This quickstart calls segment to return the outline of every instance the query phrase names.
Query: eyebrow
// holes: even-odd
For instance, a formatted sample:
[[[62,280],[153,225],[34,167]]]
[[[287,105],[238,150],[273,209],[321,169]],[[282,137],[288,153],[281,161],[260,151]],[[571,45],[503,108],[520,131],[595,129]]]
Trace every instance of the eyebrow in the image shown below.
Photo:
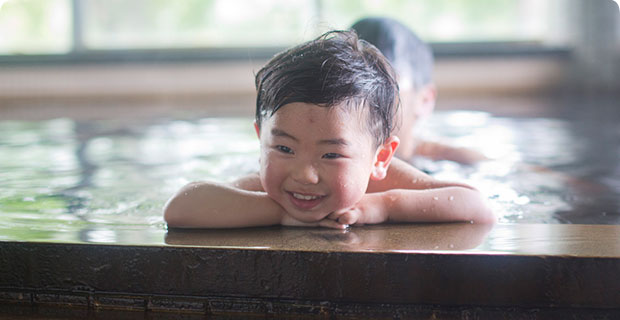
[[[321,140],[317,143],[319,144],[336,145],[342,146],[346,146],[350,145],[348,141],[344,139],[338,138],[336,139],[329,139]]]
[[[345,146],[349,146],[350,144],[347,140],[340,138],[337,138],[333,139],[325,139],[321,140],[316,144],[334,145]],[[288,138],[296,142],[300,141],[295,137],[282,130],[278,129],[273,129],[272,128],[271,133],[273,136],[282,137]]]
[[[273,129],[272,128],[271,133],[273,136],[282,137],[288,138],[293,140],[297,142],[298,140],[298,139],[282,130],[278,129]]]

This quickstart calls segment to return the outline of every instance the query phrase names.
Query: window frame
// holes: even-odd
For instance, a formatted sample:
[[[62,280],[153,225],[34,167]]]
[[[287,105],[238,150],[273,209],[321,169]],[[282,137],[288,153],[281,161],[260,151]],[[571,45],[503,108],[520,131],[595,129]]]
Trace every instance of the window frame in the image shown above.
[[[71,0],[72,12],[72,30],[71,34],[72,46],[71,51],[66,53],[50,54],[28,54],[6,55],[0,54],[0,65],[37,65],[119,63],[168,63],[267,60],[287,47],[242,47],[228,48],[224,47],[181,48],[125,49],[89,49],[84,44],[82,29],[82,0]],[[566,57],[572,54],[573,48],[566,44],[558,45],[550,45],[537,41],[490,41],[486,42],[429,42],[437,59],[456,57],[500,57],[523,56],[551,56]],[[320,6],[321,0],[316,0],[317,6]]]

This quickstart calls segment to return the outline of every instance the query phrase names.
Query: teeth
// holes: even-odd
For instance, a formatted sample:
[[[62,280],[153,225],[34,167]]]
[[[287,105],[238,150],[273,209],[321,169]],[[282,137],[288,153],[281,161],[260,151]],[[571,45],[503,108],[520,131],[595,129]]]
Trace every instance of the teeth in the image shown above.
[[[293,197],[297,199],[304,200],[314,200],[319,198],[320,196],[302,195],[303,194],[293,193]]]

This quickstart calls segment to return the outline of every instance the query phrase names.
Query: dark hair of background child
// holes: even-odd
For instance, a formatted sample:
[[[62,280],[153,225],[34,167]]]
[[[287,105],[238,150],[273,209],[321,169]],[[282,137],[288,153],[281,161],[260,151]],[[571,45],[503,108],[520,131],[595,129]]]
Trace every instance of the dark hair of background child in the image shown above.
[[[384,17],[368,17],[355,22],[351,27],[352,30],[356,31],[360,39],[364,39],[378,48],[382,53],[390,62],[400,77],[408,78],[411,81],[414,88],[418,89],[432,82],[432,78],[434,59],[432,49],[405,25],[395,19]]]

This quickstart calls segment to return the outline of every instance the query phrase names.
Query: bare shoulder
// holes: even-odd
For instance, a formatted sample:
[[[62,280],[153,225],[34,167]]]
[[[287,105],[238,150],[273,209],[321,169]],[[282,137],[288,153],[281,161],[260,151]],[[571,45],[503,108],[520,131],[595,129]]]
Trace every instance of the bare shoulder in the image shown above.
[[[433,181],[432,178],[414,167],[410,164],[397,158],[393,158],[388,168],[387,174],[384,179],[378,180],[370,179],[366,193],[381,192],[393,189],[419,189],[423,187],[419,186],[424,182]]]
[[[433,181],[434,179],[432,177],[415,167],[411,164],[398,158],[394,158],[391,163],[388,169],[388,173],[386,179],[391,180],[399,180],[403,179],[407,180],[410,179],[424,181]]]
[[[250,191],[254,191],[265,192],[260,181],[260,177],[258,172],[244,176],[232,182],[232,186],[243,190]]]
[[[425,173],[420,170],[416,168],[411,164],[410,163],[398,158],[393,158],[390,164],[390,166],[388,170],[390,169],[394,172],[395,172],[399,173],[404,171],[406,172],[427,176]]]
[[[377,192],[381,192],[393,189],[414,189],[418,190],[427,189],[432,189],[448,187],[462,187],[470,189],[474,189],[472,187],[466,184],[458,182],[443,181],[437,180],[406,162],[399,159],[393,159],[388,169],[387,175],[384,179],[376,181],[370,181],[367,191],[368,193]]]

